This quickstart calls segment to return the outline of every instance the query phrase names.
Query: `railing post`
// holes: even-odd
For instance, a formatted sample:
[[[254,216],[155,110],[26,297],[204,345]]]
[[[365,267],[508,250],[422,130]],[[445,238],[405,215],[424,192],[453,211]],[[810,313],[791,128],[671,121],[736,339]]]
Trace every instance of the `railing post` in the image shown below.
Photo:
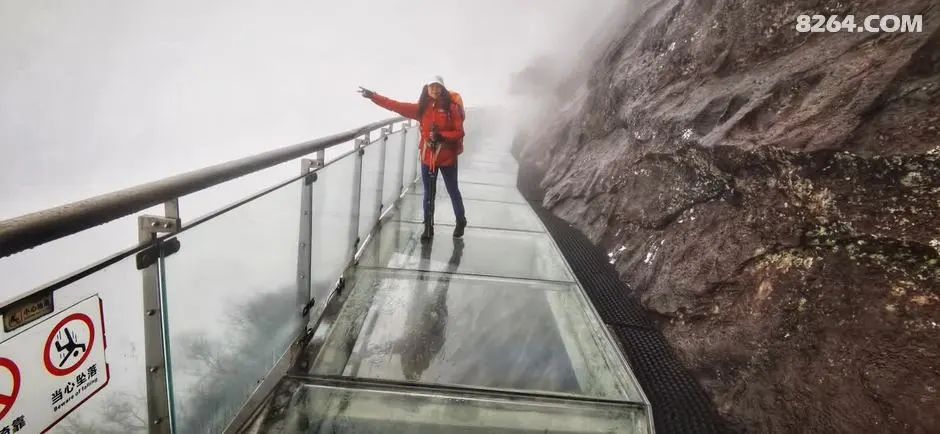
[[[400,154],[400,158],[398,164],[398,169],[397,173],[399,174],[397,182],[398,188],[398,196],[400,196],[405,186],[404,182],[404,178],[405,174],[404,172],[405,154],[407,149],[406,144],[407,136],[409,129],[402,123],[402,136],[400,144],[401,151]]]
[[[169,433],[173,431],[173,420],[169,403],[170,385],[170,373],[167,364],[167,339],[165,327],[166,314],[160,275],[160,257],[163,253],[164,246],[156,246],[138,255],[138,267],[142,272],[142,294],[144,318],[145,359],[148,418],[148,429],[150,433]],[[138,217],[138,234],[140,243],[152,242],[159,233],[176,232],[180,229],[178,198],[165,203],[165,217],[160,217],[143,215]]]
[[[352,212],[351,216],[352,222],[350,229],[349,239],[353,241],[352,251],[349,256],[351,261],[354,258],[359,246],[360,240],[358,235],[359,227],[361,188],[362,163],[365,147],[369,141],[369,136],[367,132],[363,139],[356,139],[354,142],[354,156],[355,160],[353,172],[352,205]]]
[[[303,181],[300,205],[300,221],[298,245],[297,272],[296,278],[297,290],[297,302],[299,313],[303,316],[307,316],[311,304],[316,300],[312,300],[311,293],[312,280],[311,275],[312,229],[313,185],[317,177],[316,173],[310,174],[318,165],[318,161],[309,159],[301,159],[301,174],[306,176]],[[307,324],[301,323],[301,334],[305,329]]]
[[[382,212],[384,197],[384,181],[386,161],[387,155],[388,137],[390,133],[391,127],[383,127],[381,130],[381,145],[379,161],[377,198],[375,206],[376,212],[376,220],[373,224],[377,225]]]

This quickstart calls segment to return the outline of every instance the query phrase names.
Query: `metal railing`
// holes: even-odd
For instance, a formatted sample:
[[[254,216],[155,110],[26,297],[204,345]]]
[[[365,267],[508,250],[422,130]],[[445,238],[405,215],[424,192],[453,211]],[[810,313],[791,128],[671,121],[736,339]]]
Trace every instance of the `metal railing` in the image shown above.
[[[178,198],[269,167],[324,150],[405,119],[398,117],[373,123],[353,130],[204,168],[171,177],[14,218],[0,221],[0,257],[4,257],[84,230]]]
[[[174,386],[174,370],[170,349],[181,346],[168,329],[176,327],[179,317],[171,317],[168,306],[185,304],[176,295],[216,291],[220,285],[203,282],[216,266],[223,268],[226,264],[217,254],[234,249],[199,240],[200,228],[211,234],[214,226],[231,225],[225,220],[238,220],[250,211],[270,214],[272,224],[257,231],[280,231],[296,240],[296,273],[292,278],[295,294],[285,306],[294,311],[293,329],[285,332],[291,343],[287,349],[274,344],[270,349],[272,360],[285,360],[291,347],[303,336],[319,314],[317,307],[326,303],[342,277],[385,216],[417,177],[417,133],[409,121],[392,117],[353,130],[213,166],[0,222],[0,258],[163,204],[164,216],[138,215],[138,245],[130,247],[39,288],[28,291],[0,305],[0,314],[5,316],[35,297],[57,297],[59,291],[88,291],[83,287],[95,287],[94,291],[113,291],[112,303],[103,295],[103,304],[114,309],[140,309],[144,353],[142,369],[111,370],[115,375],[144,376],[146,385],[146,417],[140,416],[140,423],[108,421],[126,429],[165,433],[174,431],[221,430],[249,405],[248,395],[238,394],[225,412],[200,419],[204,425],[180,427],[181,387]],[[179,198],[300,157],[300,174],[185,224],[179,215]],[[141,279],[139,306],[130,306],[121,291],[103,288],[125,285],[126,281],[96,277],[121,271],[124,263],[133,264]],[[206,258],[201,258],[192,284],[168,283],[185,262],[199,257],[200,246],[206,246]],[[266,360],[253,365],[255,375],[264,370],[262,378],[248,378],[246,385],[253,394],[276,363]],[[122,327],[132,331],[137,324],[109,324],[109,341],[121,342]],[[331,216],[331,193],[349,201],[350,209]],[[327,163],[325,150],[352,142],[352,150]],[[134,359],[119,348],[109,362],[117,365],[121,358]],[[276,221],[299,221],[298,229],[283,229]],[[232,298],[253,296],[253,288],[232,292]],[[254,252],[263,258],[283,253],[284,249]],[[345,233],[329,225],[329,218],[344,222]],[[296,198],[289,190],[300,190],[300,200],[280,201],[281,197]],[[123,381],[132,395],[136,377]],[[211,315],[202,319],[205,328],[213,328]],[[128,331],[129,348],[133,348],[136,336]],[[287,291],[277,290],[265,294],[274,297]],[[16,338],[16,333],[7,333],[2,340]],[[75,423],[99,423],[78,418]],[[379,132],[378,139],[372,140],[372,132]],[[330,237],[342,240],[331,244]],[[126,365],[140,365],[135,360]]]

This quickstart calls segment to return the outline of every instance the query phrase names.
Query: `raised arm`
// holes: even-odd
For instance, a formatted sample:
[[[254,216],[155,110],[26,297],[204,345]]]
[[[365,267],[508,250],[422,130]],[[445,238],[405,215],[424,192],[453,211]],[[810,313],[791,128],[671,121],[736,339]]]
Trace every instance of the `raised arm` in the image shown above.
[[[376,104],[384,108],[395,112],[407,118],[418,120],[418,104],[412,103],[399,102],[375,93],[370,99]]]

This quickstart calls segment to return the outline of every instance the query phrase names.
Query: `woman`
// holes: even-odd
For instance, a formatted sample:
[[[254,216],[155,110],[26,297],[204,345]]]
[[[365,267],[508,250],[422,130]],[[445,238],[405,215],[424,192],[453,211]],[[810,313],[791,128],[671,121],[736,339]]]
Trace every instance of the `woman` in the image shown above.
[[[461,195],[458,188],[458,177],[457,156],[462,152],[463,126],[464,115],[462,105],[457,103],[460,95],[447,91],[441,76],[436,76],[423,87],[421,95],[417,103],[408,103],[396,101],[360,87],[360,93],[378,105],[408,118],[414,119],[420,122],[421,139],[419,144],[421,164],[422,180],[424,188],[424,231],[421,236],[422,241],[429,241],[433,236],[433,205],[438,170],[442,173],[445,185],[451,199],[456,219],[456,225],[452,237],[461,238],[467,223]]]

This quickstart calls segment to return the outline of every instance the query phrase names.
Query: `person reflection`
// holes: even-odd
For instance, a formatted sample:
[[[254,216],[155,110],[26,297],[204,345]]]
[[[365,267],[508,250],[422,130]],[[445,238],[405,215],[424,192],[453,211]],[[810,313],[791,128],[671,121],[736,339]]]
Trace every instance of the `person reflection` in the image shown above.
[[[441,275],[432,275],[426,272],[419,276],[414,295],[409,305],[405,322],[405,335],[394,344],[395,352],[400,355],[402,372],[407,381],[420,381],[422,376],[443,347],[446,333],[448,318],[447,297],[452,273],[456,272],[460,264],[464,246],[463,239],[454,239],[454,246],[445,270]],[[423,243],[421,247],[421,265],[419,269],[428,270],[430,264],[432,243]]]

